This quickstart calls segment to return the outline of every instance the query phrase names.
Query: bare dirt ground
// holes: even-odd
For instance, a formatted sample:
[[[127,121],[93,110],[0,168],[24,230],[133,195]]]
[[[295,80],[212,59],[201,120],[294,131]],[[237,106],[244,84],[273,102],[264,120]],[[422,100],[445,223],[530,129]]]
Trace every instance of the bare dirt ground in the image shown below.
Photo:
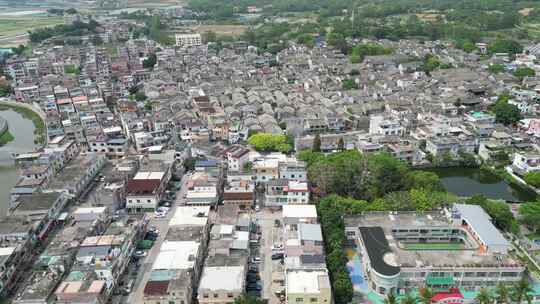
[[[200,25],[198,26],[193,26],[180,28],[184,30],[189,30],[193,31],[197,33],[203,34],[210,31],[215,33],[218,35],[231,36],[236,37],[242,35],[249,27],[242,25]]]
[[[168,6],[185,5],[184,1],[178,0],[154,0],[150,1],[146,0],[129,0],[128,3],[128,7],[155,7]]]

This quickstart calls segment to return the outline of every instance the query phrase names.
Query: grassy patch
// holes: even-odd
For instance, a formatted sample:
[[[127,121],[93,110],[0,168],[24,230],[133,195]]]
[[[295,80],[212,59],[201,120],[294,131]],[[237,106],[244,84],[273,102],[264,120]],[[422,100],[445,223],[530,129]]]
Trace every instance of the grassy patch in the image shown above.
[[[63,18],[61,17],[27,17],[29,16],[22,17],[0,17],[0,36],[11,36],[25,33],[28,31],[38,28],[58,25],[64,23]]]
[[[540,240],[540,234],[538,233],[533,233],[526,235],[527,238],[533,241],[538,240]]]
[[[403,244],[405,250],[462,250],[463,248],[463,244],[459,243],[405,243],[407,244]]]
[[[6,130],[1,136],[0,134],[0,146],[2,146],[14,140],[14,136],[8,131],[10,130]]]
[[[46,135],[45,124],[44,122],[38,114],[26,108],[17,106],[9,105],[0,105],[0,111],[10,109],[15,111],[22,115],[23,117],[32,121],[35,127],[34,134],[35,135],[34,142],[37,144],[41,145],[45,144],[45,140]]]

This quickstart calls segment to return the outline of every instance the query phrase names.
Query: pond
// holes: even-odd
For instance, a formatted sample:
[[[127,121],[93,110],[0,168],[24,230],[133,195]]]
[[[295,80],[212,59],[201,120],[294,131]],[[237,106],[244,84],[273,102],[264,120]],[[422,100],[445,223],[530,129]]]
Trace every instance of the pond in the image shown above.
[[[5,145],[0,148],[0,216],[5,215],[8,209],[11,190],[16,183],[19,177],[18,170],[15,168],[12,153],[23,153],[33,151],[35,147],[34,140],[34,125],[32,121],[25,118],[20,114],[12,110],[6,110],[4,111],[0,111],[0,116],[7,120],[10,133],[14,136],[14,140]]]
[[[476,194],[481,194],[492,199],[500,199],[512,202],[522,202],[535,200],[535,194],[521,188],[509,184],[504,180],[492,173],[478,168],[472,168],[457,167],[453,168],[440,168],[427,170],[437,174],[440,178],[446,190],[459,196],[467,197]]]

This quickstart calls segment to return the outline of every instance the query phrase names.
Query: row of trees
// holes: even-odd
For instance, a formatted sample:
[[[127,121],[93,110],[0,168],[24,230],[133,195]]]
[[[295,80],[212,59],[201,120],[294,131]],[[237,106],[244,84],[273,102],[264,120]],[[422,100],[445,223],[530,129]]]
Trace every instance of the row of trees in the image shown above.
[[[326,155],[319,152],[307,151],[300,152],[298,157],[307,163],[308,175],[317,195],[322,198],[318,200],[317,207],[325,240],[325,245],[328,269],[331,277],[336,303],[348,303],[352,300],[353,291],[346,267],[347,259],[343,249],[346,244],[343,216],[356,215],[369,211],[431,211],[458,201],[457,197],[445,191],[438,175],[433,172],[416,170],[412,170],[404,163],[385,153],[364,155],[354,150],[349,150]],[[518,223],[507,204],[503,201],[491,200],[481,195],[476,195],[463,202],[481,206],[490,216],[496,226],[503,230],[516,233],[520,230]],[[526,223],[540,223],[540,203],[524,204],[522,216],[527,213]],[[401,303],[411,300],[409,296],[403,298]]]
[[[442,186],[436,174],[430,172],[410,171],[406,164],[385,153],[365,155],[355,150],[349,150],[328,155],[307,150],[299,153],[299,158],[307,162],[308,166],[308,177],[321,195],[332,194],[337,194],[342,196],[371,201],[392,192],[401,191],[408,191],[414,188],[423,188],[430,191],[442,191]]]
[[[30,41],[34,43],[38,43],[55,36],[81,36],[86,35],[90,33],[96,33],[99,25],[95,20],[92,19],[87,23],[80,21],[75,21],[69,25],[59,25],[52,27],[46,27],[33,30],[29,31],[29,35]]]
[[[523,277],[520,281],[510,286],[500,283],[496,287],[494,291],[492,291],[485,289],[481,289],[475,298],[475,302],[481,304],[508,303],[521,303],[525,301],[529,303],[532,301],[532,288],[527,278]],[[424,304],[431,304],[435,293],[431,288],[423,288],[419,290],[418,297],[410,293],[403,296],[398,299],[393,293],[388,294],[384,300],[384,304],[415,304],[419,303]]]

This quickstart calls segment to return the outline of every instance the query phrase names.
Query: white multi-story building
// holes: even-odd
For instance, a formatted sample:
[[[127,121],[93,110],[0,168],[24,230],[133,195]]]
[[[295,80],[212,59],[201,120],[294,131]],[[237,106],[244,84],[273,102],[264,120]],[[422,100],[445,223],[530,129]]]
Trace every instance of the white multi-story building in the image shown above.
[[[202,43],[202,39],[200,34],[176,34],[175,37],[176,42],[176,46],[183,47],[187,47],[200,46]]]
[[[369,134],[392,135],[403,135],[405,130],[397,120],[392,118],[381,115],[373,115],[370,117]]]
[[[512,168],[515,173],[522,175],[532,172],[540,172],[540,154],[536,153],[532,154],[526,153],[515,153],[512,165]]]
[[[474,205],[455,204],[452,208],[439,212],[426,213],[421,215],[414,213],[370,213],[357,217],[346,218],[346,234],[349,240],[358,241],[364,269],[369,287],[378,294],[385,295],[389,293],[401,294],[424,287],[440,289],[460,288],[469,291],[476,291],[482,288],[491,288],[500,283],[512,284],[520,280],[525,268],[519,260],[510,255],[511,245],[491,222],[491,218],[480,206]]]

